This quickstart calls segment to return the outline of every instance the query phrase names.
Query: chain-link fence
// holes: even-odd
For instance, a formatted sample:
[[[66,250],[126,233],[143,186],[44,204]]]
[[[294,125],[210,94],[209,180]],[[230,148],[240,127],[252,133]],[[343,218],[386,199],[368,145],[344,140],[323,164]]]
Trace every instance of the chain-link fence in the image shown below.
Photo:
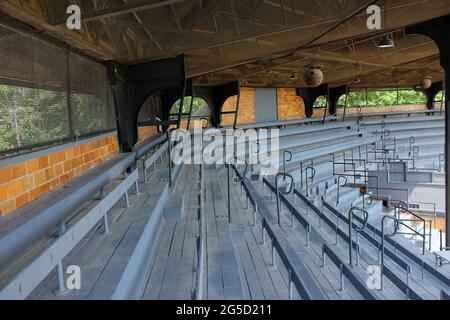
[[[7,156],[49,145],[78,139],[99,133],[116,129],[115,111],[111,94],[108,89],[107,75],[105,66],[90,59],[74,53],[65,47],[54,44],[30,33],[0,25],[0,156]]]

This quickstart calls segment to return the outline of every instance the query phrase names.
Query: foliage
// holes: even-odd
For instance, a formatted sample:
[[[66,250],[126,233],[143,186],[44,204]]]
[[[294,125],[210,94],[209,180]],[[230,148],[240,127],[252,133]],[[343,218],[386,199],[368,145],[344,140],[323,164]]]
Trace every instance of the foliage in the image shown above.
[[[207,103],[202,99],[200,98],[194,98],[192,110],[192,114],[196,113],[200,108],[201,107]],[[183,103],[183,113],[189,113],[191,101],[191,97],[185,97]],[[179,111],[181,99],[180,98],[173,106],[171,110],[171,113],[178,113]]]
[[[0,85],[0,151],[37,145],[71,138],[66,92],[4,85]],[[110,120],[115,118],[107,111],[107,104],[92,95],[82,94],[72,94],[70,98],[72,109],[72,125],[78,134],[82,135],[109,129],[112,124]]]
[[[375,91],[369,90],[367,92],[367,99],[366,96],[366,91],[353,91],[349,93],[347,103],[348,107],[355,107],[359,106],[363,107],[368,106],[382,106],[409,105],[426,104],[426,97],[422,92],[413,90],[389,90],[379,90]],[[338,107],[342,107],[346,105],[345,104],[346,96],[344,95],[340,97],[338,103]]]

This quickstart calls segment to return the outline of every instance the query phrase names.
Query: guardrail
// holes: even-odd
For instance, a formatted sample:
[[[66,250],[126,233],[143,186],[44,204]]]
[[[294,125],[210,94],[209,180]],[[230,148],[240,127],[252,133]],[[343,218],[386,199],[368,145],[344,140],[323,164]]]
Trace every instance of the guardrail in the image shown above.
[[[290,202],[288,200],[285,196],[281,194],[280,197],[281,200],[287,208],[292,213],[291,218],[291,228],[295,227],[295,219],[300,222],[305,229],[306,231],[306,246],[310,245],[309,244],[310,235],[311,231],[311,226],[309,223],[302,215],[294,205]],[[271,184],[266,178],[263,178],[263,183],[268,186],[268,187],[272,193],[276,193],[276,187]],[[295,194],[295,188],[293,191],[294,191]]]
[[[388,268],[386,266],[383,271],[395,286],[405,293],[406,297],[419,300],[423,299],[415,291],[410,288],[409,283],[409,276],[410,270],[409,266],[405,262],[400,259],[393,253],[389,251],[389,256],[401,267],[406,270],[406,283],[395,273]],[[321,219],[327,222],[332,229],[336,227],[336,234],[338,234],[347,242],[349,242],[349,237],[335,224],[325,215],[319,211]],[[330,205],[324,201],[324,207],[334,214],[338,215],[342,219],[347,223],[349,223],[348,219]],[[374,244],[375,240],[370,237],[367,232],[362,231],[361,234],[369,241]],[[353,242],[353,247],[358,250],[358,259],[360,254],[360,249],[358,244]],[[355,219],[361,219],[358,221],[362,222],[364,221],[360,218],[355,215]],[[368,230],[370,225],[367,222]],[[381,249],[381,246],[378,246],[379,250]]]
[[[395,206],[394,214],[399,223],[400,224],[412,232],[413,233],[403,232],[397,232],[397,234],[404,235],[417,235],[423,238],[422,251],[422,255],[426,254],[425,253],[426,243],[426,236],[430,237],[429,238],[429,248],[431,248],[432,226],[432,220],[427,220],[421,217],[408,209],[409,205],[403,201],[399,201]],[[423,229],[422,233],[421,233],[414,229],[410,226],[403,222],[416,222],[419,221],[423,224]],[[401,210],[402,210],[413,216],[416,219],[406,219],[400,218]],[[427,235],[426,231],[427,227],[427,222],[429,225],[429,232]]]
[[[148,171],[152,166],[155,171],[156,167],[156,160],[161,158],[168,149],[170,143],[166,142],[157,150],[157,151],[143,161],[143,167],[144,183],[148,183],[149,178],[148,175]]]
[[[408,277],[410,272],[410,267],[405,261],[400,258],[393,252],[385,248],[385,254],[392,260],[402,269],[406,272],[406,277]],[[362,231],[361,234],[364,238],[376,248],[377,248],[378,252],[381,252],[381,246],[380,242],[376,240],[374,236],[371,236],[367,231]],[[344,220],[344,222],[348,224],[348,219],[344,216],[340,214],[341,213],[325,201],[324,200],[323,206],[329,211],[333,214],[341,218],[337,218]],[[364,221],[359,217],[355,215],[355,219],[361,223]],[[367,222],[366,228],[370,230],[373,227]]]
[[[365,228],[366,227],[369,216],[368,212],[366,210],[358,208],[359,207],[353,207],[349,210],[348,215],[348,223],[349,229],[348,227],[349,247],[349,265],[351,266],[353,265],[352,260],[353,255],[352,252],[352,236],[353,230],[357,232],[357,233],[362,232]],[[353,217],[355,213],[355,211],[361,212],[364,214],[364,218],[361,227],[358,227],[353,224]]]
[[[122,198],[127,198],[129,189],[138,182],[138,171],[135,170],[110,193],[101,200],[83,217],[76,224],[63,234],[60,234],[57,240],[37,258],[22,271],[13,278],[0,292],[0,300],[7,299],[25,299],[47,276],[52,271],[57,268],[58,275],[59,293],[64,293],[66,290],[64,280],[64,274],[62,261],[65,257],[87,234],[102,218],[104,221],[105,233],[109,232],[107,216],[107,212]],[[125,205],[129,206],[128,201],[124,199]]]
[[[234,167],[237,177],[242,179],[241,184],[243,185],[247,198],[250,199],[250,203],[254,206],[254,214],[259,212],[262,218],[262,232],[263,244],[265,241],[265,235],[264,230],[272,240],[272,261],[276,263],[275,258],[275,251],[277,251],[280,258],[289,274],[289,296],[291,300],[293,297],[293,284],[296,288],[303,300],[310,300],[314,299],[323,301],[324,297],[313,281],[314,281],[309,275],[307,280],[303,279],[306,277],[307,271],[299,272],[298,267],[295,262],[291,261],[291,259],[299,259],[292,248],[293,257],[289,257],[272,228],[271,224],[267,220],[265,216],[267,212],[263,213],[261,208],[258,207],[256,198],[258,196],[253,188],[241,174]],[[308,282],[310,285],[305,285],[304,281]],[[254,215],[254,221],[256,224],[256,219]]]
[[[105,185],[134,165],[135,161],[135,153],[123,154],[114,160],[111,160],[98,167],[96,171],[83,183],[86,180],[86,175],[78,177],[68,182],[65,186],[49,193],[17,211],[21,214],[33,214],[28,220],[11,231],[7,231],[0,239],[0,265],[4,266],[20,255],[28,248],[33,245],[35,241],[53,227],[64,223],[65,219],[81,204],[86,201],[91,199],[95,193],[102,190]],[[34,214],[34,210],[39,210],[39,214]],[[76,184],[84,183],[81,187]],[[60,229],[64,229],[63,225]]]
[[[138,184],[139,174],[135,166],[138,155],[144,155],[155,146],[161,143],[161,136],[141,144],[136,148],[136,152],[122,154],[104,163],[92,171],[90,175],[83,175],[70,181],[63,187],[49,193],[22,209],[24,211],[37,212],[31,218],[11,231],[6,231],[0,241],[0,254],[2,267],[11,262],[32,245],[37,238],[51,230],[54,226],[58,226],[59,237],[35,259],[17,274],[13,278],[0,292],[0,299],[25,299],[45,277],[56,268],[58,276],[59,293],[64,293],[65,287],[62,260],[102,218],[103,219],[104,231],[109,234],[108,211],[123,197],[126,206],[129,206],[129,190],[134,186],[137,195],[139,192]],[[66,220],[80,205],[89,200],[100,190],[100,197],[94,207],[84,214],[70,229],[66,231]],[[132,170],[107,196],[104,191],[105,186],[114,179],[130,170]]]

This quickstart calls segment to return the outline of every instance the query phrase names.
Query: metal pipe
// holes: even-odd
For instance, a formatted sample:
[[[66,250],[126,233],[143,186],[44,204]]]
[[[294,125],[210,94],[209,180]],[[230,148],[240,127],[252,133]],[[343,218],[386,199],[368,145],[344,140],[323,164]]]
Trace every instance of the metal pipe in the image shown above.
[[[5,266],[35,243],[35,241],[74,212],[79,206],[88,200],[108,183],[135,164],[136,153],[129,153],[118,156],[123,159],[114,165],[109,161],[97,168],[98,172],[104,171],[86,183],[80,188],[76,182],[79,178],[72,180],[64,189],[60,189],[55,192],[51,192],[44,196],[34,201],[34,204],[41,209],[39,214],[29,218],[29,220],[17,227],[12,231],[1,236],[0,241],[0,266]],[[28,213],[27,207],[23,207],[17,212]],[[54,198],[55,194],[59,194],[57,198]],[[48,201],[52,198],[51,202]]]
[[[381,223],[381,247],[380,266],[381,276],[380,281],[381,279],[381,285],[380,289],[383,290],[384,286],[384,241],[386,234],[385,234],[384,230],[385,226],[385,220],[390,219],[394,220],[394,231],[392,234],[388,234],[387,236],[392,236],[396,234],[398,230],[399,225],[399,221],[397,218],[387,215],[386,215],[382,218]]]
[[[278,225],[281,225],[281,219],[280,214],[281,208],[280,197],[280,193],[286,195],[290,194],[293,190],[293,188],[294,178],[290,174],[283,172],[281,172],[276,175],[275,180],[276,197],[277,203],[277,217]],[[279,177],[283,177],[284,181],[286,177],[290,179],[291,181],[289,184],[289,189],[287,188],[283,191],[279,191],[279,185],[278,183]]]
[[[288,151],[284,151],[283,154],[283,172],[286,172],[286,162],[290,162],[292,159],[292,152]],[[290,158],[286,158],[286,155],[290,156],[288,157]]]
[[[352,266],[352,252],[353,246],[352,235],[354,229],[356,232],[360,232],[364,230],[367,224],[369,216],[368,212],[365,210],[357,207],[353,207],[349,210],[348,215],[349,224],[348,222],[349,249],[349,265]],[[354,211],[358,211],[363,213],[364,215],[363,222],[361,227],[353,226],[353,219]]]
[[[348,180],[346,176],[340,175],[338,178],[337,189],[337,193],[336,206],[340,205],[339,204],[340,196],[340,187],[344,187],[347,184]],[[342,186],[340,183],[340,179],[343,179],[341,178],[345,179],[344,183]]]
[[[309,196],[309,191],[308,182],[308,178],[312,180],[312,182],[316,174],[316,172],[315,168],[311,167],[307,167],[306,169],[305,167],[306,180],[305,178],[306,188],[306,194],[308,198]],[[312,173],[310,177],[308,177],[308,172]]]

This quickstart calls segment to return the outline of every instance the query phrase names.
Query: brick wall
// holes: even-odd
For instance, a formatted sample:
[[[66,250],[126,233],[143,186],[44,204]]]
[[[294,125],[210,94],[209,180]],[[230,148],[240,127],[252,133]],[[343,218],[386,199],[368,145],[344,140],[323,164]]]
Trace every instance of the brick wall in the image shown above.
[[[34,200],[52,190],[57,188],[69,180],[87,171],[119,153],[119,148],[117,136],[108,136],[94,141],[90,140],[84,144],[81,142],[76,146],[69,146],[56,152],[40,153],[39,157],[29,159],[6,166],[0,166],[0,216],[4,216]]]
[[[254,123],[256,120],[256,111],[255,107],[256,97],[256,90],[253,88],[245,87],[241,87],[240,102],[240,106],[238,116],[238,124],[243,124]],[[223,111],[234,111],[236,108],[236,104],[237,96],[229,98],[225,103],[223,107]],[[223,115],[221,125],[225,126],[229,125],[233,125],[234,119],[234,115]]]
[[[303,101],[301,97],[297,96],[295,88],[277,88],[278,113],[278,118],[280,121],[285,120],[297,119],[305,117],[305,109]]]
[[[157,127],[153,126],[147,126],[143,127],[139,127],[138,130],[138,137],[139,141],[141,141],[149,138],[157,134]]]
[[[424,110],[426,109],[425,105],[401,105],[399,106],[385,106],[363,107],[361,112],[366,113],[373,113],[380,112],[378,113],[391,112],[401,111],[420,110]],[[347,108],[346,113],[349,114],[357,113],[357,108]],[[337,110],[337,114],[343,114],[343,108],[340,108]]]

